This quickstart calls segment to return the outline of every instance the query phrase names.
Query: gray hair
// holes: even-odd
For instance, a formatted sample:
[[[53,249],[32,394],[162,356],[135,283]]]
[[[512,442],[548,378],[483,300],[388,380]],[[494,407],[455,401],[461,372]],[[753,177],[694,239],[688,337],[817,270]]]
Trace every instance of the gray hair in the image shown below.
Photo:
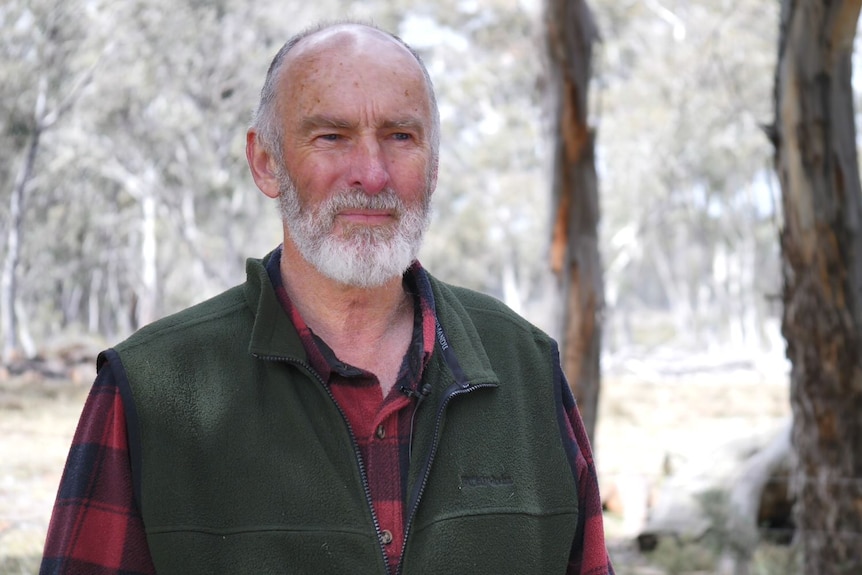
[[[440,123],[439,111],[431,77],[419,54],[399,37],[374,25],[350,21],[323,23],[299,33],[288,40],[277,53],[270,64],[260,96],[260,100],[254,113],[251,127],[256,131],[259,140],[266,150],[280,160],[283,152],[283,136],[282,125],[277,116],[277,104],[278,98],[277,89],[280,73],[287,55],[296,45],[306,38],[331,27],[343,25],[354,25],[363,26],[384,33],[409,51],[418,63],[425,79],[432,115],[432,127],[430,137],[432,149],[432,162],[435,166],[439,159]]]

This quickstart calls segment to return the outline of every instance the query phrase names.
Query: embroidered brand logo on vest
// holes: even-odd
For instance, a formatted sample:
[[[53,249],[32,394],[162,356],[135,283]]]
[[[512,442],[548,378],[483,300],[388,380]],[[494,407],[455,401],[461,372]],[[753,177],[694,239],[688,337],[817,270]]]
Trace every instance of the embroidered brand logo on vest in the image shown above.
[[[440,344],[442,351],[448,350],[449,346],[448,341],[438,320],[436,324],[436,334],[438,339],[438,343]]]
[[[460,479],[462,486],[471,487],[505,487],[515,485],[512,477],[507,474],[502,475],[461,475]]]

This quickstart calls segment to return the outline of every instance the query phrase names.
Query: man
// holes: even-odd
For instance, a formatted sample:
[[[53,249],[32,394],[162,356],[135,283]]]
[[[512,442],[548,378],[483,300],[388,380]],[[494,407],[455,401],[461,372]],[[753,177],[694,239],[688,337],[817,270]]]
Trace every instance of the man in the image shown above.
[[[99,357],[99,371],[72,446],[48,534],[42,573],[123,573],[492,574],[609,573],[595,473],[586,436],[551,339],[493,299],[437,281],[415,260],[426,225],[438,167],[439,115],[429,76],[416,54],[394,36],[362,24],[336,24],[304,33],[288,42],[272,62],[246,145],[252,178],[263,193],[279,201],[284,227],[284,243],[262,260],[248,260],[246,283],[199,305],[150,325]]]

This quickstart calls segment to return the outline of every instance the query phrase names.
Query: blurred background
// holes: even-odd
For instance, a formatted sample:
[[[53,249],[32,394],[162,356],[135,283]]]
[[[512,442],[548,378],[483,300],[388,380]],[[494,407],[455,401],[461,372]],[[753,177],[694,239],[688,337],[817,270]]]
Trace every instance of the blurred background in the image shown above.
[[[94,354],[150,321],[203,299],[244,280],[244,258],[263,256],[281,240],[277,208],[254,187],[244,160],[245,131],[271,58],[289,36],[322,19],[360,18],[395,32],[422,54],[437,89],[443,124],[440,173],[432,224],[419,260],[440,279],[493,294],[557,337],[562,325],[559,286],[550,269],[552,158],[554,135],[542,0],[287,0],[269,3],[234,0],[5,0],[0,7],[0,236],[2,275],[3,360],[0,372],[0,563],[13,572],[34,572],[68,443],[92,376]],[[773,165],[773,148],[762,127],[773,122],[780,5],[759,0],[589,0],[601,40],[594,48],[588,119],[594,134],[601,216],[598,241],[604,275],[602,390],[594,445],[604,492],[642,502],[609,509],[607,520],[620,573],[678,572],[703,568],[701,556],[644,559],[630,543],[642,528],[664,481],[718,439],[775,429],[789,415],[787,363],[781,334],[780,191]]]

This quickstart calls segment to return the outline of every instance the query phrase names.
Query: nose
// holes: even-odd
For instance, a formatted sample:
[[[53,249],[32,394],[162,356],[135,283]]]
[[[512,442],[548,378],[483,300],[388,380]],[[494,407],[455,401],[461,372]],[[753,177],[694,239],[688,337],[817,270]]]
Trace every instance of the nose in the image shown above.
[[[375,195],[386,189],[389,182],[389,175],[384,151],[376,138],[369,137],[361,140],[355,148],[352,160],[351,187],[361,190],[370,195]]]

